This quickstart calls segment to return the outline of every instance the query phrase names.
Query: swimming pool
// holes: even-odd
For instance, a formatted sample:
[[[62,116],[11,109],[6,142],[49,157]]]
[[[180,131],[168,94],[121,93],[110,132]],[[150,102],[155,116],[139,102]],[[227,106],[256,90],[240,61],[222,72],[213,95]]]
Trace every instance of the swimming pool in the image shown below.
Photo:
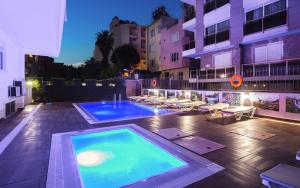
[[[168,115],[176,113],[171,110],[165,109],[161,109],[144,105],[138,104],[133,102],[125,101],[120,102],[102,102],[84,103],[74,104],[75,107],[90,124],[117,121],[133,119],[149,117],[161,115]]]
[[[165,139],[134,124],[118,126],[56,134],[52,138],[47,179],[47,188],[86,188],[103,187],[107,188],[114,187],[143,187],[145,188],[160,187],[164,188],[183,187],[201,180],[222,170],[222,167]]]
[[[185,162],[177,158],[166,151],[143,138],[133,131],[127,128],[112,130],[103,132],[74,136],[71,137],[75,155],[77,159],[77,165],[85,188],[90,188],[103,187],[107,188],[112,187],[120,187],[134,183],[144,179],[170,171],[187,165]]]

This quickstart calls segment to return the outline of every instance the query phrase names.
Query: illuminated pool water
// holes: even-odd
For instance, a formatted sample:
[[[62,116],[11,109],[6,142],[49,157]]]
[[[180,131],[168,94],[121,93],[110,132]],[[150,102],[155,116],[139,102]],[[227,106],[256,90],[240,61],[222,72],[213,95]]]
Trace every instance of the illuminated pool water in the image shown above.
[[[164,109],[160,109],[143,105],[138,104],[131,102],[125,101],[121,101],[123,102],[105,102],[85,103],[78,104],[90,117],[96,121],[104,122],[111,121],[123,120],[140,118],[153,116],[158,115],[166,115],[174,113],[175,112],[170,110]]]
[[[103,187],[107,188],[112,187],[119,187],[131,184],[148,178],[157,175],[174,170],[187,165],[187,163],[171,154],[148,140],[134,131],[127,128],[121,128],[123,129],[110,130],[102,132],[71,136],[71,140],[76,158],[77,158],[77,164],[82,183],[85,188],[94,188]]]

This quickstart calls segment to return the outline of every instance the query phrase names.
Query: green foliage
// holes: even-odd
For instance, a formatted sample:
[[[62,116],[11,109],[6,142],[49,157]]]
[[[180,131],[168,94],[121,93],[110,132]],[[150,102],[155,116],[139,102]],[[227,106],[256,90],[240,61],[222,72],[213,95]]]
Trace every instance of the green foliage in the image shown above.
[[[124,69],[131,69],[132,66],[138,64],[140,61],[140,56],[138,52],[133,46],[129,45],[124,45],[115,49],[111,57],[111,60],[112,62],[115,66],[116,71],[120,71]]]
[[[97,37],[95,45],[97,46],[102,54],[103,58],[102,63],[106,68],[109,67],[109,55],[112,50],[113,50],[113,46],[114,42],[113,34],[106,30],[107,31],[103,31],[96,33]]]
[[[158,20],[162,17],[165,16],[169,17],[169,14],[166,10],[165,6],[161,6],[159,7],[155,10],[153,11],[152,16],[153,21],[157,21]]]

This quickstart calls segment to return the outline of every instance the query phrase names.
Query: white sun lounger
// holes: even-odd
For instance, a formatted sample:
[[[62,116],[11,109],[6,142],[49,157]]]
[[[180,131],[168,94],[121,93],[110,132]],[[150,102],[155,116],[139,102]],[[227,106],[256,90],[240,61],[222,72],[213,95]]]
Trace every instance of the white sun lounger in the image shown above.
[[[199,109],[199,111],[204,112],[216,113],[219,109],[220,110],[224,109],[229,108],[229,104],[225,103],[218,103],[216,104],[204,106],[200,106]]]
[[[187,110],[191,110],[195,108],[199,108],[199,107],[204,105],[207,103],[203,101],[191,101],[189,102],[188,102],[176,104],[176,107],[179,109]]]
[[[287,188],[299,188],[300,186],[300,168],[295,167],[283,164],[279,164],[273,168],[259,175],[261,176],[262,182],[266,187],[271,188],[276,188],[280,187]]]
[[[255,114],[256,108],[257,107],[251,106],[238,106],[238,107],[223,109],[222,108],[221,113],[223,118],[227,116],[225,115],[234,115],[237,121],[241,120],[244,115],[246,115],[250,118],[253,118]]]
[[[300,151],[298,151],[296,155],[296,160],[300,161]]]

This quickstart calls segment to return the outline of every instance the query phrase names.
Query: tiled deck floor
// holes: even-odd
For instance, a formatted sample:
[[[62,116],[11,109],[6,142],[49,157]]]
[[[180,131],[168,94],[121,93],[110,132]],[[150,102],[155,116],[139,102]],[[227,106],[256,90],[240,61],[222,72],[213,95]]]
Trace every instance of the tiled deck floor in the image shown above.
[[[300,163],[295,160],[295,152],[300,149],[300,126],[281,123],[270,121],[263,119],[255,119],[227,125],[221,125],[206,121],[204,116],[197,113],[159,117],[128,121],[91,125],[87,123],[70,103],[59,103],[51,105],[43,105],[35,115],[31,122],[25,127],[3,153],[0,157],[0,188],[28,188],[45,187],[46,183],[51,137],[53,133],[67,132],[77,130],[116,125],[121,124],[134,123],[151,131],[163,128],[175,127],[180,129],[225,145],[228,147],[204,155],[202,156],[225,167],[225,170],[202,181],[188,187],[217,187],[215,188],[234,187],[262,187],[259,174],[279,163],[286,163],[291,165],[300,167]],[[230,130],[238,127],[253,130],[260,130],[276,134],[276,136],[267,140],[263,141],[252,139],[229,133]],[[8,126],[1,127],[0,131],[6,129]],[[0,125],[5,124],[5,122],[0,122]]]

